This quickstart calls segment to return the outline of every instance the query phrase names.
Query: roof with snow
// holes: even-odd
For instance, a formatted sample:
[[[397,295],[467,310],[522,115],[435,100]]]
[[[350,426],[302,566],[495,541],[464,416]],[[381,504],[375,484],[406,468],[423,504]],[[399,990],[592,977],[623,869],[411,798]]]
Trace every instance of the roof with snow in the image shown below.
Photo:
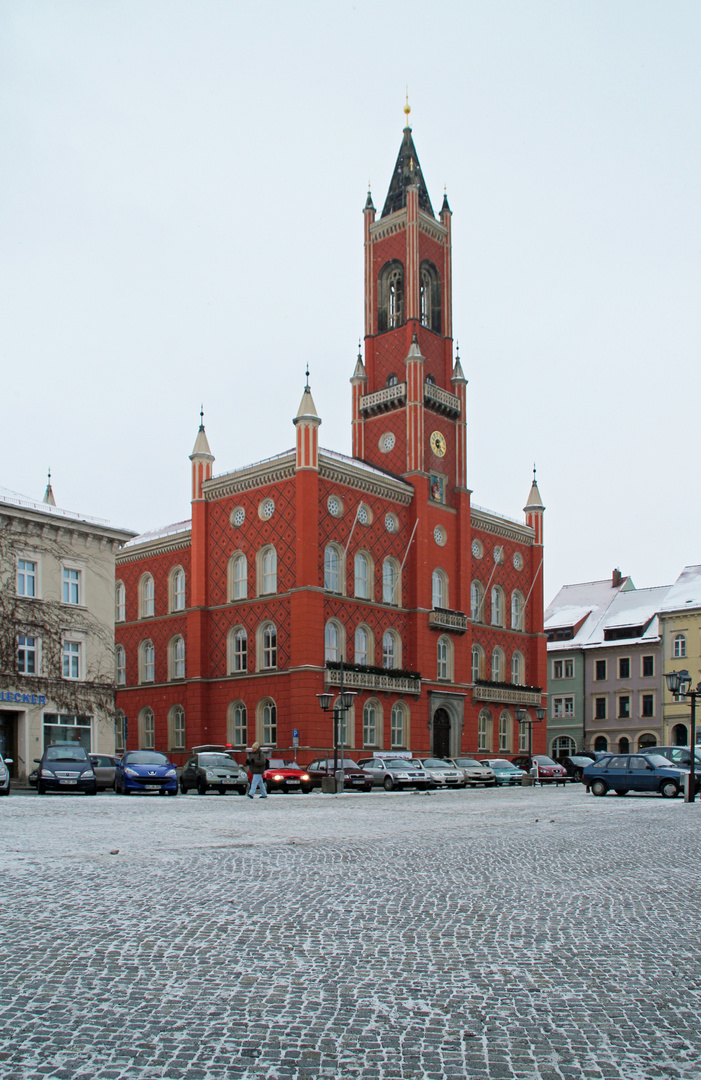
[[[89,525],[112,532],[117,532],[129,537],[134,535],[133,531],[122,529],[112,526],[108,520],[90,516],[60,508],[53,504],[30,498],[12,490],[0,486],[0,506],[12,507],[47,517],[64,521]]]
[[[684,568],[674,584],[669,589],[664,602],[659,609],[661,613],[691,609],[695,607],[701,607],[701,565],[691,565]]]

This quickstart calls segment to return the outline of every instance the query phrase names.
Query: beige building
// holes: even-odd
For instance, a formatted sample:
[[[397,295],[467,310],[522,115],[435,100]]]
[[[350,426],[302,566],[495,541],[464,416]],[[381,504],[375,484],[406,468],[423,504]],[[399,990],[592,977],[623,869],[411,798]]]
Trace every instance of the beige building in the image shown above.
[[[26,777],[46,745],[63,741],[79,742],[90,752],[114,752],[114,632],[115,610],[114,581],[116,552],[135,534],[101,521],[57,509],[49,483],[43,502],[35,502],[0,487],[0,753],[13,759],[11,775]]]
[[[690,565],[685,568],[670,590],[659,611],[664,661],[664,674],[674,671],[685,670],[689,672],[694,688],[701,680],[701,565]],[[677,701],[669,693],[664,682],[663,745],[688,745],[690,740],[690,704],[688,699]],[[698,731],[697,744],[701,735],[701,716],[697,716]]]

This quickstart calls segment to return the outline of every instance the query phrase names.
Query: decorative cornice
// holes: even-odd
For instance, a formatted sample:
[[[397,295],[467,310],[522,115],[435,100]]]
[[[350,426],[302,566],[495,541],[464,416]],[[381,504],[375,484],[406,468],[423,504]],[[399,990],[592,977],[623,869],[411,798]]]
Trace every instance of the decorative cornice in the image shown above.
[[[238,494],[293,478],[295,473],[295,451],[288,454],[261,462],[236,472],[213,478],[203,483],[202,488],[205,500],[209,502],[231,495]]]
[[[496,536],[533,546],[535,539],[535,530],[525,525],[521,526],[514,522],[508,521],[495,515],[493,517],[473,509],[471,513],[471,522],[473,527]]]
[[[402,505],[410,505],[414,495],[414,490],[411,486],[400,480],[394,480],[390,477],[382,478],[376,475],[369,474],[361,469],[356,470],[350,465],[327,458],[320,454],[319,467],[319,476],[336,483],[359,490],[368,495],[384,498],[388,498]]]
[[[137,547],[132,546],[116,555],[116,564],[120,565],[141,560],[150,555],[161,555],[189,548],[191,544],[191,533],[184,534],[180,534],[176,537],[167,537],[160,540],[154,540]]]
[[[377,221],[370,226],[370,238],[374,242],[395,234],[406,228],[407,222],[407,211],[405,207],[388,217]]]
[[[419,230],[439,243],[443,243],[447,236],[447,229],[439,223],[420,212],[418,218]]]
[[[495,704],[528,705],[541,706],[543,696],[540,692],[511,690],[498,687],[479,686],[475,685],[473,689],[473,700],[490,702]]]
[[[74,521],[69,518],[59,518],[49,521],[21,508],[16,509],[11,506],[4,506],[0,511],[0,529],[8,529],[15,533],[39,538],[47,541],[68,539],[74,547],[79,540],[87,547],[93,541],[103,548],[109,544],[116,550],[136,535],[134,532],[102,527],[94,522],[87,522]]]

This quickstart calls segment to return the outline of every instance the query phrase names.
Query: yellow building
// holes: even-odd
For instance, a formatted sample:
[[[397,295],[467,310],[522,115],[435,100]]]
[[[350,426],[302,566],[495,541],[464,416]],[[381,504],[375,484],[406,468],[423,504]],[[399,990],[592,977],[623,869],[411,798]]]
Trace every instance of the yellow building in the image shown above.
[[[701,565],[692,565],[685,568],[670,589],[659,613],[663,661],[663,675],[672,671],[687,670],[695,687],[701,680]],[[662,745],[688,745],[690,740],[690,700],[675,701],[669,693],[663,678],[663,708]],[[701,729],[701,716],[697,716],[697,728]]]

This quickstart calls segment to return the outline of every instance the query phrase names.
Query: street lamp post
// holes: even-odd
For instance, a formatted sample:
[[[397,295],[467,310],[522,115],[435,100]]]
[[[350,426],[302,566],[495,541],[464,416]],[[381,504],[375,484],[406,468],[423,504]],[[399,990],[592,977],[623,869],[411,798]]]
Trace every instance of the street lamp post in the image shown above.
[[[546,709],[542,706],[535,706],[536,720],[529,717],[525,706],[518,706],[515,710],[515,716],[519,726],[523,725],[527,725],[528,731],[528,756],[532,759],[532,731],[534,724],[542,722],[546,715]]]
[[[688,789],[685,793],[685,802],[695,802],[696,773],[695,768],[696,738],[696,699],[701,693],[701,682],[698,683],[695,689],[691,689],[691,677],[687,669],[679,671],[668,672],[665,676],[669,692],[678,698],[690,698],[691,702],[690,735],[690,769]]]
[[[340,738],[342,720],[349,709],[352,707],[356,692],[344,690],[343,681],[343,665],[341,661],[340,672],[340,684],[337,704],[333,710],[334,764],[334,774],[336,781],[336,790],[338,794],[340,780],[340,789],[343,793],[345,780],[344,749],[345,738]],[[316,694],[322,711],[327,712],[331,706],[332,693]],[[337,768],[340,760],[340,770]]]

